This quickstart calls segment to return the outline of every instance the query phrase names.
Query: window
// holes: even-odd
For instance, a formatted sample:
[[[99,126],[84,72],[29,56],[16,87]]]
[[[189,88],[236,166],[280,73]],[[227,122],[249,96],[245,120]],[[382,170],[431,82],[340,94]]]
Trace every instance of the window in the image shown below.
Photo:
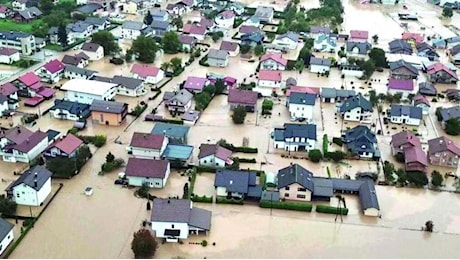
[[[346,115],[346,118],[349,119],[350,117],[350,115]]]
[[[285,193],[285,197],[289,197],[289,193]]]
[[[301,192],[305,192],[307,190],[304,188],[298,188],[297,191]]]
[[[285,190],[289,191],[290,189],[290,187],[288,186],[284,188],[286,189]]]
[[[173,223],[172,226],[173,229],[175,227]]]
[[[307,197],[304,195],[299,194],[298,193],[297,198],[301,199],[305,199]]]

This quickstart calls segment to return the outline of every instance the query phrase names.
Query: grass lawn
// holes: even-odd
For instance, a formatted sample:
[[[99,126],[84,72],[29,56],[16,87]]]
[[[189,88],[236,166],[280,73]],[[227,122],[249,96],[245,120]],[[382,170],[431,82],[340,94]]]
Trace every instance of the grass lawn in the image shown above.
[[[61,51],[63,50],[62,46],[55,44],[48,44],[43,48],[56,51]]]
[[[18,23],[12,20],[8,20],[10,19],[6,20],[0,20],[0,31],[20,31],[30,33],[32,32],[32,28],[34,24],[38,24],[41,23],[41,20],[39,19],[32,21],[28,23]]]

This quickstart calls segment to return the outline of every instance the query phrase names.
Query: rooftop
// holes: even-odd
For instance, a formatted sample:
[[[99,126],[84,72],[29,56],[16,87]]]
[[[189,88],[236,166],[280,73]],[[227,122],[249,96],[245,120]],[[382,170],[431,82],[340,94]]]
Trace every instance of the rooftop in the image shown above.
[[[143,159],[130,157],[128,160],[125,171],[126,176],[142,177],[149,178],[158,178],[165,179],[169,165],[169,161],[167,160]]]
[[[109,83],[91,80],[83,79],[71,79],[62,85],[61,90],[71,91],[96,95],[102,95],[104,94],[113,88],[117,87],[118,85],[113,83]]]

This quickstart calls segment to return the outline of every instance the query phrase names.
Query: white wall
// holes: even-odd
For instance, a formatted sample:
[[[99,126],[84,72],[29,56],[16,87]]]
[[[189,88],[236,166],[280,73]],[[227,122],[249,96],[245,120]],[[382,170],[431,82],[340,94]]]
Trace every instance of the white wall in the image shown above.
[[[276,88],[280,88],[281,86],[281,81],[278,82],[265,80],[260,80],[259,78],[258,82],[258,86],[261,87]]]
[[[419,126],[422,120],[414,118],[410,118],[409,116],[391,116],[390,120],[392,123],[401,124],[403,123],[403,120],[406,120],[405,123],[407,125]]]
[[[219,19],[217,16],[215,19],[215,23],[216,23],[218,27],[227,28],[232,28],[233,26],[235,17],[233,17],[230,19]]]
[[[34,206],[40,206],[41,203],[43,203],[51,191],[51,177],[42,187],[39,191],[37,191],[31,187],[27,185],[23,184],[18,185],[13,188],[13,198],[15,202],[19,205]]]
[[[87,51],[83,51],[88,57],[89,55],[89,60],[94,61],[96,61],[102,59],[104,56],[104,51],[102,46],[98,48],[96,52]]]
[[[161,153],[162,151],[155,149],[151,149],[135,147],[131,147],[132,155],[135,157],[144,158],[148,158],[157,159],[161,157]]]
[[[122,28],[121,37],[125,39],[130,39],[135,40],[139,35],[140,37],[141,33],[139,30],[134,30],[126,29]]]
[[[362,109],[361,107],[357,107],[353,109],[344,113],[343,116],[343,120],[348,121],[359,122],[362,115]]]
[[[218,187],[217,186],[216,191],[217,196],[221,196],[222,197],[227,196],[227,192],[226,187]]]
[[[105,93],[101,95],[95,95],[87,93],[79,92],[74,91],[70,90],[65,93],[65,99],[74,102],[75,102],[92,105],[93,100],[109,100],[115,97],[116,93],[116,86]]]
[[[6,64],[10,64],[16,61],[20,60],[20,53],[18,52],[10,56],[2,55],[0,55],[0,63]]]
[[[282,199],[298,201],[311,201],[311,191],[307,190],[303,191],[298,191],[299,188],[303,188],[302,186],[296,183],[289,185],[289,190],[286,190],[286,187],[280,189],[279,192],[280,198]],[[302,195],[306,197],[304,198],[298,198],[297,195]]]
[[[181,230],[180,234],[179,239],[186,239],[188,238],[189,230],[188,223],[184,223],[166,222],[158,222],[152,221],[151,223],[151,227],[154,232],[155,232],[155,236],[160,238],[164,238],[168,237],[164,235],[166,229],[177,229]]]
[[[310,65],[310,72],[315,73],[319,73],[317,72],[322,73],[328,71],[330,71],[330,67],[329,66],[319,65]]]
[[[260,66],[262,70],[285,70],[285,66],[281,65],[283,64],[278,63],[271,59],[267,60],[266,60],[262,62],[261,62]]]
[[[225,161],[221,159],[214,156],[214,155],[210,155],[203,158],[199,159],[199,165],[202,165],[214,167],[225,167]]]
[[[368,216],[372,216],[377,217],[379,216],[379,210],[375,208],[369,208],[364,210],[364,215]]]
[[[299,149],[299,142],[295,142],[294,143],[295,139],[289,139],[293,141],[289,142],[275,141],[274,144],[274,148],[277,149],[282,149],[286,151],[298,151]],[[308,139],[306,140],[302,139],[298,141],[304,141],[302,142],[305,147],[305,150],[308,151],[314,149],[315,149],[316,144],[316,140]]]
[[[66,70],[64,73],[64,77],[68,79],[88,79],[88,76],[72,72]]]
[[[8,246],[14,239],[13,229],[11,229],[11,230],[4,238],[1,242],[0,244],[1,246],[0,251],[0,255],[5,251]]]
[[[282,39],[276,39],[271,43],[277,45],[280,47],[282,47],[293,50],[297,48],[298,43],[286,37]]]
[[[0,114],[3,114],[3,112],[9,110],[8,102],[6,100],[5,102],[0,104]]]
[[[293,104],[289,104],[289,111],[291,115],[291,118],[304,118],[308,121],[312,121],[313,119],[313,114],[314,106],[309,105]]]
[[[126,177],[128,180],[129,185],[140,187],[145,183],[151,188],[163,188],[165,183],[164,180],[165,179],[157,178],[149,178],[133,176],[126,176]]]
[[[54,118],[61,119],[76,121],[79,119],[76,115],[70,114],[68,111],[64,110],[57,109],[55,110],[50,110],[50,113]],[[64,116],[62,116],[58,114],[63,113],[66,115]]]

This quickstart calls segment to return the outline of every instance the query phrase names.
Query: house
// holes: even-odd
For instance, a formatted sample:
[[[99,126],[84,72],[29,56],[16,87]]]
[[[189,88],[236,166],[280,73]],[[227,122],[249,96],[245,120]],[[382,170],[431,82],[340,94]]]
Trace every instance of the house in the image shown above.
[[[252,16],[245,20],[242,24],[242,26],[248,26],[259,27],[260,25],[260,19],[257,17],[253,15],[254,16]]]
[[[399,61],[389,63],[390,71],[390,76],[391,78],[402,79],[417,79],[418,77],[418,69],[409,63],[408,63],[403,60],[397,60]]]
[[[240,37],[241,41],[241,45],[249,45],[252,47],[254,47],[258,45],[262,45],[265,37],[263,32],[259,30],[253,32],[244,34]]]
[[[337,44],[337,40],[325,34],[319,34],[316,38],[314,42],[313,50],[316,52],[336,53],[338,47]]]
[[[207,29],[206,26],[204,26],[197,24],[185,24],[183,28],[183,33],[194,37],[198,40],[203,41],[205,38]]]
[[[190,52],[191,49],[194,48],[197,42],[197,38],[196,38],[193,36],[185,34],[181,34],[180,36],[179,34],[179,41],[181,42],[182,46],[182,50],[186,52]]]
[[[357,93],[353,90],[346,90],[331,88],[323,87],[322,89],[321,87],[321,92],[320,96],[322,102],[329,103],[342,102],[342,101],[355,96],[356,94]]]
[[[105,100],[105,101],[113,99],[115,97],[118,86],[118,84],[103,82],[94,80],[80,79],[76,78],[68,81],[62,85],[60,89],[66,91],[63,99],[70,101],[86,104],[92,104],[93,100]]]
[[[310,28],[309,37],[314,38],[316,38],[318,35],[323,34],[328,35],[332,33],[332,31],[331,29],[327,27],[315,26],[311,26]]]
[[[97,15],[97,14],[102,12],[104,9],[101,4],[95,3],[88,3],[81,6],[80,6],[73,11],[72,11],[71,15],[73,16],[75,14],[81,14],[90,16]]]
[[[13,18],[14,20],[19,22],[28,23],[42,16],[43,13],[36,7],[29,7],[27,8],[19,11],[15,14]]]
[[[167,182],[170,172],[170,164],[168,160],[147,159],[137,158],[132,157],[128,159],[125,171],[125,175],[128,180],[128,185],[140,187],[140,186],[146,185],[151,188],[163,188],[166,186]]]
[[[315,94],[311,94],[294,92],[289,95],[288,101],[288,107],[290,114],[292,120],[304,119],[308,122],[313,122],[313,112],[315,108],[316,96]]]
[[[258,93],[251,90],[230,89],[228,93],[228,101],[227,101],[229,104],[231,109],[233,109],[239,106],[241,106],[245,107],[247,112],[254,112],[256,108],[257,105]]]
[[[102,59],[104,56],[104,48],[100,45],[95,43],[89,42],[90,43],[87,42],[82,45],[81,49],[85,55],[87,55],[91,61],[96,61]]]
[[[10,112],[8,102],[8,97],[0,94],[0,116],[5,116],[10,114]]]
[[[111,23],[108,17],[86,17],[86,18],[84,21],[84,22],[93,26],[93,32],[96,32],[108,29]]]
[[[131,72],[133,78],[142,80],[146,83],[151,84],[157,84],[162,80],[164,79],[164,71],[154,66],[149,65],[145,64],[139,64],[135,63],[131,68]]]
[[[135,97],[141,96],[146,94],[147,92],[145,89],[143,80],[129,77],[119,76],[115,76],[107,82],[112,83],[114,83],[118,85],[117,92],[118,95],[121,95]],[[98,80],[98,77],[94,77],[93,80]],[[100,80],[103,81],[105,80]]]
[[[60,61],[65,65],[70,65],[75,66],[80,68],[84,68],[88,65],[89,61],[89,56],[88,56],[82,52],[72,56],[70,55],[64,55],[63,59]]]
[[[78,21],[76,22],[67,24],[66,28],[67,34],[70,35],[70,39],[71,38],[70,42],[75,41],[72,39],[85,39],[90,36],[93,32],[93,25],[91,25],[83,21]]]
[[[45,168],[46,167],[39,165],[34,166],[34,167],[23,172],[17,180],[10,184],[6,190],[8,195],[15,203],[19,205],[30,206],[42,206],[44,202],[48,196],[51,192],[51,179],[52,173]]]
[[[216,16],[214,20],[217,26],[221,28],[232,28],[234,23],[235,18],[235,14],[233,11],[229,10],[226,10]]]
[[[352,121],[357,122],[368,123],[372,122],[372,117],[373,107],[371,102],[365,98],[360,94],[346,99],[340,107],[339,111],[345,121]]]
[[[265,6],[259,5],[259,7],[258,5],[254,14],[255,17],[259,18],[259,20],[263,23],[271,23],[273,22],[274,14],[274,8],[270,6]]]
[[[403,32],[402,35],[402,39],[410,44],[414,47],[416,47],[416,46],[424,41],[424,37],[421,34],[417,33],[407,32]]]
[[[450,84],[454,84],[458,81],[458,77],[455,72],[450,69],[445,65],[439,62],[437,62],[427,68],[428,80],[431,82]]]
[[[267,53],[262,56],[260,60],[260,70],[272,70],[281,71],[286,69],[287,63],[287,59],[283,58],[281,54],[275,53]]]
[[[413,51],[413,49],[411,45],[405,41],[400,39],[396,39],[396,40],[391,41],[387,44],[389,44],[389,49],[390,53],[395,54],[401,54],[412,55]]]
[[[182,114],[186,112],[190,109],[192,104],[193,94],[186,90],[187,89],[182,89],[180,90],[172,93],[171,97],[164,101],[165,105],[172,114]],[[165,95],[167,95],[166,92]]]
[[[395,134],[391,136],[391,141],[390,143],[391,147],[392,155],[395,156],[398,154],[404,154],[404,151],[409,148],[415,147],[419,147],[421,146],[420,139],[416,136],[410,131],[402,131],[400,132]]]
[[[279,48],[286,50],[294,50],[297,48],[300,38],[298,34],[294,32],[291,31],[288,31],[288,32],[277,36],[271,44],[275,45]]]
[[[368,31],[358,30],[351,30],[350,33],[350,39],[348,39],[352,42],[358,42],[367,43],[369,38],[369,33]]]
[[[187,111],[181,115],[181,120],[183,121],[184,125],[188,125],[191,126],[195,125],[199,118],[201,113],[198,111],[193,110],[189,110]]]
[[[410,79],[398,79],[390,78],[388,82],[388,92],[393,95],[397,93],[401,93],[403,99],[407,99],[410,94],[415,94],[417,91],[414,84],[414,80]]]
[[[426,173],[428,164],[427,156],[424,151],[423,151],[421,146],[415,146],[413,147],[405,148],[404,153],[405,171],[409,172],[414,171],[418,171]]]
[[[126,116],[128,113],[128,104],[119,102],[109,101],[94,99],[90,107],[91,114],[91,118],[94,124],[95,123],[109,125],[114,126],[118,126],[124,123]]]
[[[2,218],[0,218],[0,255],[3,254],[8,247],[14,239],[14,235],[13,232],[14,225]]]
[[[241,25],[239,28],[239,33],[243,35],[246,34],[250,34],[256,32],[261,32],[260,28],[257,26],[245,25]]]
[[[28,72],[22,75],[12,82],[18,89],[18,95],[22,97],[32,97],[36,96],[41,89],[43,89],[43,85],[40,78],[33,72]]]
[[[168,144],[168,138],[161,134],[151,134],[138,132],[134,132],[129,146],[127,148],[128,153],[135,157],[154,159],[160,159]]]
[[[154,232],[156,237],[166,239],[166,242],[177,242],[181,239],[187,239],[190,234],[208,233],[211,228],[211,220],[212,212],[204,209],[194,207],[192,201],[187,199],[163,199],[157,198],[153,200],[151,220],[151,227]]]
[[[449,57],[451,62],[456,65],[460,65],[460,44],[451,48],[449,52],[450,56]]]
[[[53,59],[44,64],[41,68],[39,68],[36,72],[39,77],[41,77],[41,81],[44,82],[53,84],[56,83],[61,80],[64,74],[65,66],[65,65],[58,60],[57,59]]]
[[[223,40],[221,43],[219,50],[228,52],[229,56],[233,57],[238,55],[240,50],[239,44],[235,42],[227,41]]]
[[[27,33],[23,32],[7,31],[0,31],[0,46],[7,46],[7,48],[11,48],[19,50],[22,55],[28,56],[34,54],[37,48],[34,35]]]
[[[331,61],[328,59],[323,58],[311,57],[310,60],[310,72],[315,73],[328,73],[330,70],[331,65]]]
[[[418,56],[427,58],[431,61],[435,61],[439,60],[440,56],[439,55],[436,51],[434,47],[425,42],[423,42],[416,45],[417,54]]]
[[[214,49],[210,49],[207,55],[207,64],[208,64],[213,67],[227,67],[229,62],[229,54],[227,51]]]
[[[283,128],[275,128],[273,133],[274,141],[274,149],[282,149],[286,151],[308,151],[316,148],[315,147],[317,138],[316,125],[312,124],[297,124],[285,123]]]
[[[456,106],[452,107],[446,108],[441,108],[440,112],[441,116],[442,122],[444,125],[448,120],[453,119],[455,119],[460,120],[460,106]]]
[[[54,106],[50,108],[49,112],[51,116],[57,119],[66,120],[72,120],[74,121],[85,120],[89,117],[91,113],[89,109],[90,105],[64,100],[55,99]]]
[[[285,200],[306,201],[311,201],[314,190],[313,176],[312,172],[302,167],[298,164],[291,164],[290,166],[283,168],[278,171],[277,178],[278,181],[277,186],[278,191],[279,189],[280,198]]]
[[[430,110],[430,103],[426,97],[420,94],[418,94],[413,98],[412,103],[413,106],[421,108],[422,110],[423,115],[428,115]]]
[[[209,80],[206,78],[197,77],[193,76],[188,76],[188,77],[184,84],[183,88],[194,94],[202,92],[203,88],[207,85],[209,84]]]
[[[429,82],[423,82],[419,83],[419,93],[426,96],[437,96],[437,90],[433,84]]]
[[[57,26],[53,26],[48,29],[47,36],[50,43],[53,44],[62,45],[60,41],[59,40],[59,36],[58,32],[59,30]],[[74,34],[70,27],[66,27],[67,39],[67,44],[70,45],[74,43],[75,41],[75,40]]]
[[[27,0],[13,0],[11,4],[12,4],[12,7],[13,11],[18,11],[25,10],[26,8],[26,6]]]
[[[212,19],[208,19],[202,16],[198,24],[205,27],[207,31],[208,32],[219,31],[223,31],[221,32],[225,33],[227,29],[225,28],[219,27],[221,28],[217,28],[216,25],[215,21]]]
[[[28,163],[34,159],[38,156],[47,148],[48,144],[48,136],[43,132],[39,131],[33,132],[22,126],[18,126],[7,130],[3,130],[0,134],[0,145],[1,149],[0,153],[3,157],[3,160],[7,162],[21,162]]]
[[[365,59],[367,55],[371,48],[370,44],[366,42],[359,42],[347,41],[346,44],[346,50],[347,56],[361,59]]]
[[[167,32],[171,30],[171,26],[169,22],[167,21],[162,21],[154,20],[150,26],[150,27],[152,30],[153,37],[154,36],[162,36]]]
[[[11,110],[17,109],[19,106],[18,88],[13,84],[9,82],[0,85],[0,95],[6,96],[8,100],[8,108]]]
[[[151,132],[153,134],[160,134],[164,135],[169,138],[169,143],[172,144],[186,144],[187,142],[187,137],[190,127],[182,125],[173,124],[167,123],[157,122],[153,128]]]
[[[360,125],[345,131],[345,133],[342,137],[342,140],[346,145],[348,152],[358,156],[362,159],[375,159],[380,158],[380,151],[378,150],[377,141],[375,134],[366,126]]]
[[[76,156],[79,148],[84,145],[83,141],[79,138],[71,134],[68,134],[56,140],[44,151],[44,156],[53,158],[56,157],[72,158]]]
[[[281,88],[282,75],[281,71],[271,70],[261,70],[260,69],[258,78],[257,87],[253,90],[260,93],[264,96],[269,96],[274,92]]]
[[[98,72],[91,70],[90,70],[75,66],[71,65],[66,65],[64,72],[64,78],[69,79],[90,79],[95,76],[95,74]]]
[[[140,32],[147,26],[142,22],[134,21],[124,21],[122,25],[121,36],[121,38],[126,39],[130,39],[134,40],[143,33]]]
[[[152,14],[153,21],[168,21],[169,19],[169,15],[167,11],[156,8],[152,10],[150,10],[151,16]]]
[[[459,164],[460,150],[459,146],[454,142],[450,139],[444,136],[442,136],[434,139],[428,140],[428,159],[430,164],[450,167],[457,168]]]
[[[198,156],[199,161],[199,165],[202,165],[212,167],[224,167],[228,165],[233,165],[233,160],[231,159],[232,151],[229,150],[217,144],[201,144],[199,148],[200,150]]]
[[[257,177],[255,172],[242,171],[222,170],[220,169],[216,171],[214,185],[216,189],[216,195],[220,197],[239,199],[251,198],[259,200],[261,198],[262,190],[262,186],[257,184],[256,181]]]
[[[4,47],[0,48],[0,63],[5,64],[11,64],[20,60],[20,54],[18,50],[11,48],[7,48]]]
[[[391,107],[389,115],[390,116],[390,120],[392,123],[401,124],[411,125],[415,126],[419,126],[423,117],[423,109],[419,107],[412,106],[400,105],[392,104]]]

